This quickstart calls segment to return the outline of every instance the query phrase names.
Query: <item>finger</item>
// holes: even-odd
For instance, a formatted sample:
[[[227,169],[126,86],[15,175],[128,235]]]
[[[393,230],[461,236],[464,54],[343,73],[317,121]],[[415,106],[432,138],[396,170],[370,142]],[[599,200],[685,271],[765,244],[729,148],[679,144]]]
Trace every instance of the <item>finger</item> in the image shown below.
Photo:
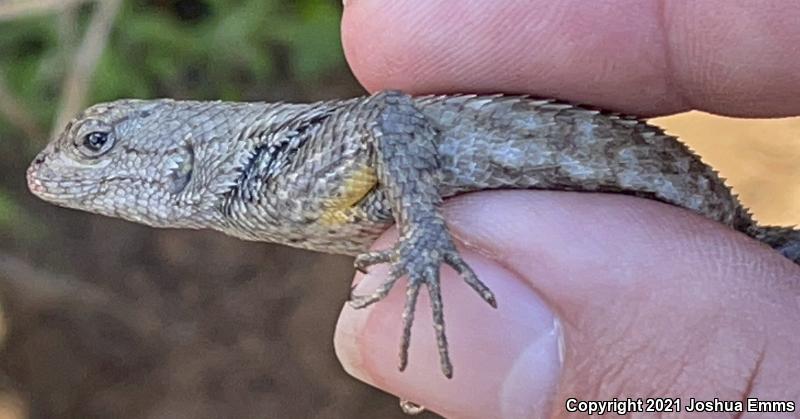
[[[447,2],[411,1],[349,0],[343,17],[342,34],[346,56],[356,76],[369,91],[390,88],[416,93],[481,92],[531,93],[642,115],[667,114],[694,108],[734,116],[784,116],[800,114],[800,24],[800,9],[782,1],[755,2],[719,0],[696,2],[671,2],[659,0],[610,0],[589,4],[582,0],[553,1],[475,0],[461,1],[458,8]]]
[[[766,247],[720,225],[677,208],[645,200],[619,196],[518,191],[482,193],[457,198],[448,202],[447,221],[458,237],[481,251],[463,253],[480,278],[497,294],[499,309],[481,308],[480,300],[448,269],[443,270],[442,287],[455,375],[451,382],[444,381],[438,372],[434,338],[420,315],[407,373],[396,373],[393,362],[403,295],[392,295],[368,313],[344,311],[337,332],[337,350],[349,371],[381,388],[427,406],[434,411],[453,417],[520,417],[548,409],[564,414],[566,398],[606,399],[656,395],[740,400],[748,392],[796,398],[797,385],[792,381],[798,372],[797,337],[792,332],[800,319],[796,299],[799,276],[797,267]],[[422,295],[419,310],[430,306]]]

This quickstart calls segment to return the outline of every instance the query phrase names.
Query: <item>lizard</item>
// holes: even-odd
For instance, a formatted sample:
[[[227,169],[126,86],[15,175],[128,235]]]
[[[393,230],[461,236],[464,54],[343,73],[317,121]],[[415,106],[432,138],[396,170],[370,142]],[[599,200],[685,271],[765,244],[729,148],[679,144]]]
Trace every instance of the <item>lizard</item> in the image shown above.
[[[349,305],[364,308],[384,298],[402,276],[407,278],[399,368],[405,370],[418,295],[424,286],[429,294],[442,374],[449,378],[454,376],[445,329],[439,274],[441,266],[448,265],[488,304],[497,308],[495,296],[461,257],[440,210],[444,199],[461,193],[502,188],[624,193],[682,207],[726,225],[772,247],[796,263],[800,263],[800,229],[758,225],[721,177],[678,139],[642,119],[587,108],[560,101],[517,95],[488,95],[466,94],[415,96],[389,90],[362,97],[301,104],[281,103],[126,99],[94,105],[78,115],[33,159],[26,176],[32,194],[55,204],[158,227],[216,230],[246,240],[274,242],[324,252],[355,256],[354,267],[362,271],[375,264],[390,263],[390,276],[373,292],[361,295],[351,290]],[[400,231],[398,242],[388,250],[368,251],[370,244],[394,222]]]

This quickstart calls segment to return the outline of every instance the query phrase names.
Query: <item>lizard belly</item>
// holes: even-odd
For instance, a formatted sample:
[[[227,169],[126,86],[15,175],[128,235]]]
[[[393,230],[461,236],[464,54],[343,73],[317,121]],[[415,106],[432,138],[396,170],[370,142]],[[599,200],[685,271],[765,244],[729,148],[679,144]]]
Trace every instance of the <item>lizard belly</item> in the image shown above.
[[[323,210],[319,218],[319,224],[324,227],[331,228],[340,227],[349,223],[355,223],[367,217],[364,209],[357,204],[365,198],[370,192],[374,190],[378,183],[377,175],[373,167],[366,165],[352,172],[344,181],[338,192],[332,197],[327,199],[322,205]]]
[[[312,182],[302,185],[296,184],[297,190],[292,191],[293,199],[248,202],[241,206],[237,206],[228,218],[228,223],[221,231],[239,238],[255,241],[273,242],[295,247],[330,253],[353,255],[363,252],[393,221],[382,194],[377,188],[378,182],[375,170],[368,164],[357,164],[338,176],[336,181],[320,177],[318,181],[327,184],[327,188],[315,188]],[[321,196],[320,190],[326,190],[325,196]],[[329,188],[333,184],[339,184],[336,188]]]

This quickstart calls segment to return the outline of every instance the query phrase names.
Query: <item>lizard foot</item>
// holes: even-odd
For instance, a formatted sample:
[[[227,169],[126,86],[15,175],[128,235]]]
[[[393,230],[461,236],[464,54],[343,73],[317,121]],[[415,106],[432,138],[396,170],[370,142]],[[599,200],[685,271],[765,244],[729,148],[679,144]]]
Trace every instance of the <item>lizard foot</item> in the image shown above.
[[[387,295],[400,277],[408,275],[405,304],[402,316],[403,320],[403,331],[401,343],[399,371],[403,371],[408,363],[408,351],[417,298],[422,285],[426,285],[430,298],[433,315],[433,320],[442,371],[446,377],[451,378],[453,369],[450,361],[445,329],[439,274],[441,264],[446,263],[458,272],[467,284],[472,288],[488,303],[493,307],[497,307],[495,297],[489,288],[478,279],[476,275],[461,257],[452,241],[450,234],[442,227],[438,234],[434,233],[412,234],[398,242],[393,249],[365,253],[358,256],[354,263],[357,270],[364,272],[368,266],[380,263],[391,263],[391,270],[389,276],[373,293],[365,295],[352,294],[349,303],[355,309],[363,308],[381,300]]]

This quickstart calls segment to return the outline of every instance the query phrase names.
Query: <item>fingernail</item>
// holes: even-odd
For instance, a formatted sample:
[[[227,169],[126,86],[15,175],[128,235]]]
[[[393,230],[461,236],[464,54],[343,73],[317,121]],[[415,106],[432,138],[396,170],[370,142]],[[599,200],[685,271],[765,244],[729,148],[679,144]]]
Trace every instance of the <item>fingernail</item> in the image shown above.
[[[564,346],[563,331],[561,324],[557,317],[553,317],[551,328],[547,330],[541,330],[542,334],[522,351],[506,377],[500,395],[500,401],[502,417],[514,418],[519,417],[534,417],[533,412],[538,417],[546,417],[550,410],[550,404],[555,394],[559,376],[563,363]]]
[[[428,298],[423,292],[418,301],[409,354],[409,367],[402,373],[397,371],[397,357],[402,327],[401,319],[405,282],[400,280],[386,299],[365,310],[343,309],[335,337],[337,354],[348,373],[366,382],[446,416],[472,417],[478,412],[495,412],[492,416],[513,417],[529,417],[547,413],[550,400],[555,393],[562,366],[563,338],[559,321],[543,300],[520,279],[494,262],[475,253],[463,252],[471,266],[496,295],[499,308],[494,309],[485,303],[456,273],[446,269],[442,270],[442,284],[446,327],[455,376],[449,380],[441,375]],[[385,278],[386,269],[381,265],[365,277],[359,287],[359,292],[367,291]]]

